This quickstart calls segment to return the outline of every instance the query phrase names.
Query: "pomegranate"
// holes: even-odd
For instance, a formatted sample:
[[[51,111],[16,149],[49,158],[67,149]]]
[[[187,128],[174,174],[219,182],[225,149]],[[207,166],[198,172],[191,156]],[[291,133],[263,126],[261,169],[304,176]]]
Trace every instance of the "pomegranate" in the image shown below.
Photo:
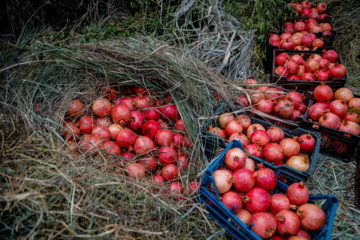
[[[111,107],[112,108],[110,101],[104,98],[97,98],[99,99],[95,100],[92,106],[92,109],[94,113],[97,117],[105,117],[109,115],[112,111]]]
[[[260,212],[264,212],[267,211],[270,206],[271,202],[271,195],[264,189],[260,187],[254,187],[248,192],[246,194],[243,199],[246,209],[252,213]]]
[[[239,133],[235,133],[230,136],[229,138],[229,142],[234,141],[232,140],[236,140],[240,142],[241,142],[242,145],[244,149],[245,149],[249,142],[249,141],[246,135],[245,135],[240,132]]]
[[[297,214],[289,210],[282,210],[275,215],[275,217],[277,224],[277,232],[281,235],[289,236],[297,234],[300,228],[300,219]]]
[[[135,94],[142,94],[146,93],[147,90],[144,88],[137,87],[133,87],[133,90]]]
[[[251,215],[251,223],[253,223],[251,230],[261,238],[264,239],[270,239],[274,234],[276,230],[277,226],[276,220],[275,219],[270,213],[266,212],[257,212]]]
[[[284,155],[284,150],[279,144],[275,143],[268,143],[264,148],[262,153],[263,157],[264,160],[268,162],[273,163],[276,165],[281,164],[283,163]]]
[[[62,135],[64,136],[66,140],[73,140],[75,138],[80,136],[80,131],[78,127],[73,123],[69,120],[65,120],[63,126],[61,130]]]
[[[293,34],[291,38],[289,39],[293,40],[295,47],[300,46],[302,41],[302,36],[299,35],[301,34],[295,34],[297,33]]]
[[[344,103],[348,103],[352,98],[353,100],[354,96],[351,90],[347,88],[340,88],[336,90],[334,94],[334,100],[341,100],[346,102]]]
[[[160,162],[160,163],[164,164],[164,165],[173,163],[178,159],[178,155],[175,149],[174,150],[174,145],[169,146],[171,147],[165,146],[159,149],[158,154],[158,159]]]
[[[283,53],[279,54],[277,57],[276,55],[275,61],[277,66],[284,66],[286,62],[289,58],[289,55],[286,53]]]
[[[117,96],[117,90],[113,87],[106,87],[102,89],[101,93],[104,97],[105,98],[109,100],[114,100]]]
[[[182,120],[183,119],[179,119],[175,124],[175,128],[176,130],[186,132],[186,129]]]
[[[146,171],[144,167],[140,164],[136,163],[131,163],[126,166],[126,169],[130,177],[135,178],[141,178],[145,176]]]
[[[319,69],[327,69],[327,65],[329,62],[330,61],[324,58],[320,58],[318,62],[319,62]]]
[[[178,163],[179,167],[183,170],[186,170],[188,167],[189,163],[189,159],[185,154],[180,152],[178,155]]]
[[[68,117],[73,118],[78,118],[86,114],[86,112],[85,105],[83,103],[79,101],[73,100],[68,106],[68,108],[66,114]]]
[[[283,118],[290,118],[292,115],[294,110],[294,106],[292,102],[288,100],[282,99],[284,100],[281,100],[275,105],[274,110],[274,115]]]
[[[228,191],[221,197],[220,198],[221,202],[229,209],[232,210],[235,206],[236,208],[234,212],[236,214],[240,212],[242,208],[242,200],[238,193],[232,191]]]
[[[325,85],[322,81],[321,85],[317,86],[314,90],[313,96],[314,94],[314,99],[318,102],[326,102],[331,100],[333,96],[333,90],[327,85]]]
[[[250,158],[249,157],[248,158],[249,154],[245,155],[247,156],[245,166],[244,165],[243,169],[247,169],[253,172],[255,172],[255,165],[254,161]]]
[[[274,240],[288,240],[288,238],[283,236],[277,235],[279,234],[274,234],[271,239]],[[307,10],[309,9],[304,9],[304,11]]]
[[[91,134],[93,127],[96,125],[95,121],[92,116],[87,115],[82,117],[81,117],[78,122],[79,124],[79,130],[83,133],[87,134]]]
[[[153,120],[148,120],[150,121],[146,121],[142,126],[141,131],[143,135],[150,138],[150,139],[154,139],[157,134],[161,129],[161,127],[159,123],[157,121]]]
[[[170,146],[171,143],[173,143],[174,139],[173,133],[170,130],[166,129],[163,129],[159,130],[155,138],[156,143],[160,146]]]
[[[320,14],[324,13],[327,9],[327,5],[324,3],[319,3],[317,6],[318,13]]]
[[[234,172],[232,176],[233,178],[234,187],[238,190],[242,192],[246,192],[253,188],[255,185],[255,181],[254,174],[251,170],[245,169],[239,169]]]
[[[348,108],[351,109],[353,108],[354,109],[357,111],[360,111],[360,98],[355,98],[351,99],[348,103]]]
[[[313,137],[312,137],[310,133],[306,134],[304,134],[300,136],[297,140],[300,145],[301,149],[301,152],[305,153],[309,153],[310,152],[314,149],[315,145],[315,141]]]
[[[301,15],[301,17],[308,17],[309,13],[310,15],[310,10],[308,9],[303,9],[303,11]]]
[[[272,191],[276,187],[277,183],[277,178],[275,173],[270,169],[263,167],[262,167],[254,173],[255,181],[255,186],[260,187],[268,191]]]
[[[311,45],[312,41],[312,40],[311,36],[304,36],[302,39],[302,45],[306,47],[309,47]]]
[[[114,106],[121,104],[123,104],[127,106],[131,111],[135,109],[135,103],[133,99],[131,98],[121,98],[120,101],[116,101],[118,100],[117,98],[114,102]]]
[[[147,108],[144,112],[145,118],[148,120],[155,120],[155,121],[159,119],[161,115],[160,111],[158,109],[154,108]]]
[[[296,32],[300,32],[305,30],[305,23],[301,21],[295,21],[294,26],[294,28]]]
[[[351,134],[358,135],[360,134],[360,128],[358,124],[354,122],[350,121],[343,121],[339,127],[339,130],[342,131],[346,132]]]
[[[294,204],[298,206],[300,206],[308,202],[309,200],[309,194],[308,189],[305,185],[305,183],[306,182],[302,181],[298,183],[294,183],[289,186],[287,190],[287,196],[292,204]]]
[[[274,34],[270,33],[269,36],[269,42],[280,41],[280,37],[276,34]]]
[[[119,146],[119,145],[112,141],[108,141],[103,144],[103,150],[107,153],[104,155],[108,156],[112,156],[114,155],[121,156],[121,150]]]
[[[356,123],[360,123],[360,119],[359,115],[355,112],[351,113],[351,115],[348,111],[343,118],[343,121],[351,121]]]
[[[329,71],[326,69],[322,69],[324,70],[319,70],[314,74],[316,75],[314,75],[317,81],[325,81],[329,80]]]
[[[187,135],[185,135],[184,138],[184,143],[185,147],[189,149],[192,148],[193,144],[189,136]]]
[[[111,118],[96,118],[95,120],[96,126],[102,126],[107,127],[112,123],[110,119]]]
[[[225,113],[221,115],[218,120],[219,126],[224,129],[227,123],[231,121],[231,120],[235,120],[235,118],[232,114],[228,113]]]
[[[121,147],[129,147],[133,145],[137,139],[138,137],[132,130],[125,128],[121,130],[120,130],[116,136],[115,139],[116,143]]]
[[[283,66],[278,66],[275,68],[275,72],[277,75],[287,77],[289,73],[288,72],[287,68]]]
[[[323,47],[324,47],[324,41],[322,39],[316,38],[318,39],[313,40],[312,45],[313,50],[316,50],[316,48]]]
[[[268,114],[271,114],[273,110],[274,106],[273,102],[268,100],[263,99],[261,100],[260,100],[256,106],[257,110],[261,111]]]
[[[152,179],[153,183],[159,186],[164,186],[164,185],[166,181],[165,177],[160,174],[158,174],[152,177]],[[158,191],[160,189],[156,188],[154,189]]]
[[[234,181],[233,177],[232,176],[228,171],[222,170],[218,170],[214,171],[212,176],[214,179],[217,190],[219,194],[222,194],[228,192],[231,188]],[[210,185],[210,189],[214,191],[214,187],[212,183]]]
[[[301,172],[304,172],[309,171],[310,167],[309,163],[309,159],[301,156],[292,156],[286,161],[286,165],[297,170]]]
[[[287,78],[290,80],[300,80],[300,77],[297,75],[291,75]]]
[[[312,239],[310,233],[302,229],[299,229],[299,230],[296,236],[300,236],[306,239],[303,240],[310,240]]]
[[[301,115],[300,111],[296,110],[294,110],[293,115],[288,119],[294,121],[295,121],[297,117],[301,116]]]
[[[265,99],[265,93],[264,95],[263,91],[255,90],[254,92],[253,90],[250,96],[251,103],[254,105],[259,103],[261,100]]]
[[[183,194],[184,190],[184,189],[181,182],[173,182],[168,185],[167,195],[175,195],[173,194],[178,195]],[[175,200],[177,198],[180,198],[180,196],[175,196]]]
[[[131,117],[131,112],[129,108],[125,105],[124,104],[120,104],[116,106],[111,110],[111,117],[114,121],[116,123],[120,124],[121,126],[125,126],[126,123],[129,122],[129,121]]]
[[[179,177],[179,169],[176,165],[172,164],[168,164],[162,168],[161,173],[167,181],[171,181]]]
[[[136,109],[139,109],[140,110],[148,107],[149,105],[149,103],[144,96],[140,94],[138,97],[136,97],[133,99]]]
[[[304,114],[307,108],[305,104],[306,103],[301,103],[298,108],[297,110],[300,112],[300,115]]]
[[[295,61],[298,65],[303,65],[305,63],[303,59],[302,55],[295,54],[291,56],[290,59]]]
[[[191,194],[195,192],[198,192],[198,190],[200,187],[200,183],[198,182],[191,182],[189,186],[189,194]]]
[[[226,166],[230,169],[234,171],[240,169],[244,167],[246,162],[246,156],[244,152],[239,148],[232,148],[227,151],[225,155],[225,160],[224,162]]]
[[[292,36],[292,34],[285,32],[286,33],[282,33],[280,36],[280,41],[288,39]]]
[[[242,107],[248,107],[249,103],[248,99],[244,96],[239,96],[237,101],[236,104]]]
[[[123,152],[121,156],[126,160],[132,160],[135,156],[135,154],[131,152]]]
[[[259,158],[261,158],[263,153],[262,147],[260,147],[256,144],[251,144],[247,145],[245,149],[247,153],[248,153],[253,156]]]
[[[145,117],[142,112],[138,111],[131,111],[130,115],[130,119],[127,125],[131,130],[136,131],[140,130],[142,127],[145,120]]]
[[[296,211],[297,215],[300,217],[301,228],[305,230],[312,231],[318,231],[322,229],[325,224],[326,220],[326,215],[324,211],[319,207],[314,204],[308,203],[309,204],[304,204],[298,208],[297,213]]]
[[[101,149],[102,147],[102,141],[99,137],[90,135],[84,135],[82,140],[80,141],[79,146],[80,151],[84,154],[90,154],[95,157],[98,153],[98,149]]]
[[[326,59],[332,63],[336,62],[338,58],[338,55],[336,51],[332,50],[324,50],[323,58]]]
[[[307,72],[303,73],[301,76],[301,80],[314,81],[315,81],[315,77],[313,73]]]
[[[141,155],[153,150],[157,148],[155,143],[149,138],[145,136],[139,136],[135,141],[134,145],[133,143],[133,148],[136,154]],[[120,134],[119,132],[118,136]]]
[[[295,138],[285,138],[281,141],[279,145],[284,149],[284,156],[287,158],[291,158],[289,157],[295,156],[299,154],[301,149],[300,146],[300,144],[296,141],[297,139],[297,137],[293,137]]]
[[[214,128],[210,126],[208,132],[216,135],[224,139],[226,139],[226,136],[225,131],[220,128],[216,127]]]
[[[255,144],[256,144],[261,147],[262,147],[269,143],[270,141],[270,139],[266,131],[262,130],[255,130],[251,136],[250,141]]]
[[[242,125],[239,119],[235,120],[232,120],[227,123],[225,127],[225,133],[228,137],[235,133],[240,132],[244,131],[243,130],[243,129]]]
[[[247,226],[249,226],[251,221],[251,214],[248,210],[244,209],[242,209],[237,213],[236,214],[236,215],[239,219],[241,221]]]
[[[316,26],[312,26],[309,32],[312,33],[318,33],[322,32],[322,31],[321,27],[314,25]],[[316,13],[310,13],[309,16],[313,15],[311,14],[316,14],[317,17],[319,15]]]
[[[248,116],[244,115],[239,115],[237,118],[240,122],[243,128],[243,130],[247,130],[248,128],[251,124],[251,120]]]
[[[330,78],[341,78],[345,76],[347,71],[346,67],[344,65],[335,63],[335,66],[331,68],[330,69]]]
[[[284,194],[276,193],[272,195],[270,208],[269,210],[274,214],[275,214],[283,210],[290,210],[288,209],[296,210],[296,205],[291,205],[289,200]]]
[[[299,109],[297,108],[299,107],[302,102],[303,104],[303,97],[301,93],[293,91],[290,92],[286,95],[284,99],[287,100],[291,101],[293,104],[295,109]]]
[[[338,129],[341,123],[341,121],[338,115],[334,114],[330,112],[328,112],[319,118],[319,124],[330,128],[337,129]]]
[[[261,130],[266,131],[264,127],[260,124],[254,124],[250,125],[247,129],[247,137],[250,138],[254,131],[259,130]]]
[[[123,128],[119,125],[114,123],[115,124],[111,124],[108,128],[108,129],[110,132],[111,137],[114,141],[117,135]]]
[[[341,100],[334,100],[328,105],[331,112],[337,115],[341,118],[342,117],[344,117],[347,112],[348,107],[345,101]]]
[[[182,134],[178,133],[174,133],[173,138],[174,138],[173,142],[175,146],[177,149],[181,148],[184,144],[184,136]]]
[[[310,9],[311,7],[311,3],[308,1],[303,1],[301,4],[304,10],[306,9]]]
[[[318,60],[314,59],[308,59],[305,63],[305,69],[307,72],[311,72],[312,73],[316,72],[319,68],[320,67],[319,64]]]
[[[228,172],[229,172],[232,176],[234,172],[228,168],[226,167],[220,167],[219,170],[224,170]]]
[[[94,128],[93,129],[91,134],[95,136],[97,136],[101,138],[103,142],[106,142],[110,140],[111,138],[111,134],[107,127],[101,126],[97,126]]]
[[[280,143],[284,138],[284,134],[283,130],[277,127],[273,126],[271,126],[267,131],[270,141],[270,143]]]
[[[166,121],[171,120],[172,122],[176,122],[179,118],[179,114],[177,109],[175,105],[168,104],[170,105],[165,105],[162,109],[163,119]]]
[[[329,109],[327,104],[322,102],[318,102],[310,106],[310,107],[308,111],[309,116],[312,120],[316,121],[324,114],[329,110],[327,109]]]

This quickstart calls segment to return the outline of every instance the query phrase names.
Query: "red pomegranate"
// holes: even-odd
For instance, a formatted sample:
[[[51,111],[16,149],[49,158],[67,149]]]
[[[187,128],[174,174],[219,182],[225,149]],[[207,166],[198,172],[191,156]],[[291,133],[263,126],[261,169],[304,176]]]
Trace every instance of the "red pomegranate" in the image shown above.
[[[147,99],[141,94],[137,97],[136,97],[133,99],[135,107],[140,110],[143,109],[147,108],[149,105],[149,103]]]
[[[277,127],[273,126],[271,126],[267,131],[270,141],[270,143],[280,143],[284,138],[284,134],[283,130]]]
[[[110,157],[114,155],[121,156],[121,150],[119,146],[119,145],[112,141],[108,141],[103,144],[103,149],[106,153],[105,155]]]
[[[154,120],[149,120],[144,123],[141,129],[142,134],[145,136],[151,138],[149,139],[154,139],[157,133],[161,130],[161,126],[160,126],[159,122],[158,122]]]
[[[305,23],[300,20],[301,21],[295,21],[294,26],[295,31],[299,32],[304,31],[306,26]]]
[[[180,176],[180,172],[178,167],[176,165],[172,164],[168,164],[162,168],[161,173],[167,181],[171,181],[178,178]]]
[[[246,194],[243,199],[246,209],[252,213],[260,212],[264,212],[267,211],[270,206],[271,202],[271,196],[265,189],[258,187],[254,187],[248,192]]]
[[[242,132],[243,130],[242,124],[241,123],[239,119],[235,120],[232,120],[227,123],[225,127],[225,133],[227,137],[228,135],[228,137],[235,133]]]
[[[329,62],[330,61],[324,58],[320,58],[322,59],[319,59],[319,69],[327,69],[328,68],[327,65]]]
[[[251,230],[261,238],[264,239],[269,239],[275,234],[277,226],[275,218],[269,213],[267,212],[257,212],[253,214],[252,214],[250,222],[253,223]]]
[[[300,111],[296,110],[294,110],[293,115],[288,119],[294,121],[295,121],[297,117],[301,116],[301,115]]]
[[[233,120],[235,120],[234,114],[233,116],[231,113],[225,113],[221,115],[220,116],[218,120],[219,126],[223,129],[224,129],[227,123]]]
[[[316,121],[323,115],[327,112],[328,112],[329,109],[327,104],[323,102],[318,102],[310,106],[308,112],[309,116],[312,120]]]
[[[249,226],[251,221],[251,215],[252,215],[249,211],[245,209],[241,209],[237,214],[236,212],[236,215],[240,220],[241,221],[247,226]]]
[[[306,134],[304,134],[300,136],[297,140],[300,145],[301,151],[301,152],[308,153],[312,151],[314,149],[315,145],[315,141],[313,137],[312,137],[310,133]]]
[[[336,51],[332,50],[324,50],[323,58],[328,60],[329,61],[333,63],[337,61],[338,59],[338,55]]]
[[[106,87],[102,89],[101,94],[103,97],[109,100],[114,100],[117,96],[117,90],[113,87]]]
[[[220,128],[216,127],[214,127],[214,128],[210,126],[208,132],[216,135],[224,139],[226,139],[226,136],[225,131]]]
[[[351,90],[347,88],[339,88],[339,89],[335,91],[334,96],[334,100],[341,100],[346,102],[344,103],[348,103],[352,98],[353,100],[354,96]]]
[[[269,100],[261,99],[263,100],[260,100],[256,106],[257,110],[261,111],[268,114],[271,114],[273,110],[274,106],[273,102]]]
[[[316,72],[319,68],[320,67],[319,64],[318,60],[314,59],[308,59],[305,64],[305,69],[307,72],[311,72],[312,73]]]
[[[288,77],[289,74],[287,68],[283,66],[277,66],[275,69],[275,73],[280,76]]]
[[[81,117],[78,122],[79,126],[79,130],[83,133],[87,134],[91,134],[93,127],[96,125],[95,121],[92,116],[87,115],[82,117]]]
[[[96,126],[102,126],[107,127],[113,122],[109,119],[111,118],[107,118],[108,117],[104,118],[96,118],[95,120]]]
[[[232,140],[236,140],[240,142],[241,142],[242,145],[244,149],[245,149],[249,142],[249,141],[246,135],[245,135],[240,132],[239,133],[235,133],[230,136],[229,138],[229,142],[234,141]]]
[[[213,172],[212,176],[214,179],[217,190],[219,194],[223,194],[229,191],[231,188],[234,181],[232,174],[225,170],[217,170]],[[214,187],[212,183],[210,185],[210,190],[214,191]]]
[[[239,96],[237,100],[236,104],[242,107],[248,107],[249,103],[248,99],[244,96]]]
[[[277,57],[276,55],[275,61],[277,66],[284,66],[286,62],[289,58],[289,55],[286,53],[283,53],[279,54]]]
[[[263,148],[262,155],[263,159],[268,162],[273,163],[276,165],[281,164],[283,163],[284,155],[284,150],[279,144],[275,143],[269,143]]]
[[[343,121],[351,121],[356,123],[360,123],[360,119],[359,115],[355,112],[352,113],[348,112],[347,112],[343,118]]]
[[[341,78],[345,76],[347,71],[346,67],[344,65],[335,63],[335,66],[331,68],[330,69],[330,78]]]
[[[292,204],[294,204],[298,206],[300,206],[308,202],[309,200],[309,193],[308,189],[305,185],[305,182],[302,181],[298,183],[294,183],[289,186],[287,190],[287,196]]]
[[[145,176],[146,172],[145,168],[140,164],[136,163],[131,163],[126,166],[126,169],[130,177],[134,178],[136,179],[141,178]]]
[[[276,187],[277,183],[277,179],[276,175],[272,170],[268,168],[262,167],[254,173],[255,182],[255,186],[260,187],[268,191],[272,191]]]
[[[311,36],[307,36],[309,35],[305,36],[304,36],[302,40],[302,45],[306,47],[309,47],[311,45],[312,41],[312,40]]]
[[[161,115],[161,112],[156,108],[147,108],[144,112],[145,118],[148,120],[155,120],[155,121],[159,119]]]
[[[343,121],[339,127],[339,130],[342,131],[346,132],[351,134],[358,135],[360,134],[360,128],[358,124],[354,122],[350,121]]]
[[[247,169],[253,172],[255,172],[255,163],[250,157],[249,159],[249,154],[245,155],[247,156],[245,166],[244,165],[243,169]]]
[[[298,109],[298,108],[303,102],[303,97],[301,93],[299,92],[292,91],[290,92],[286,95],[284,99],[287,100],[291,101],[293,103],[294,107],[294,109]]]
[[[247,130],[248,128],[251,124],[251,120],[248,116],[244,115],[239,115],[237,118],[240,122],[243,128],[243,130]]]
[[[152,172],[157,169],[159,165],[155,157],[151,156],[149,156],[145,157],[146,158],[140,160],[139,163],[145,167],[145,169],[151,172]]]
[[[330,75],[328,70],[326,69],[320,69],[322,70],[318,70],[315,74],[316,75],[314,75],[317,81],[325,81],[329,80]]]
[[[154,141],[149,138],[145,136],[139,136],[136,140],[134,144],[133,145],[134,152],[139,155],[141,155],[149,152],[157,148],[155,143],[154,142]]]
[[[68,117],[73,118],[78,118],[86,114],[85,106],[82,102],[74,100],[68,105],[68,108],[66,114]]]
[[[307,72],[305,72],[305,73],[301,75],[301,80],[308,81],[315,81],[315,77],[313,73]]]
[[[112,110],[111,108],[112,108],[110,101],[104,98],[99,98],[93,103],[92,108],[92,109],[95,115],[99,117],[105,117],[109,115]],[[129,112],[130,114],[130,111]]]
[[[258,158],[262,158],[263,150],[263,148],[258,146],[257,144],[251,144],[247,145],[245,149],[247,153],[248,153],[253,156]]]
[[[250,140],[253,144],[257,144],[258,146],[262,147],[269,143],[270,141],[270,139],[266,131],[262,130],[257,130],[255,131],[254,131],[250,138]]]
[[[103,142],[106,142],[110,140],[111,138],[111,134],[107,127],[101,126],[97,126],[94,128],[93,129],[91,134],[95,136],[97,136],[101,138]]]
[[[178,155],[178,163],[179,167],[183,170],[186,170],[188,167],[190,159],[183,153],[181,151]]]
[[[251,170],[247,169],[239,169],[234,172],[232,176],[233,177],[233,181],[234,187],[238,190],[242,192],[246,192],[253,188],[255,184],[255,181],[254,174]]]
[[[121,130],[120,130],[116,136],[115,139],[116,143],[121,147],[129,147],[133,145],[137,139],[138,137],[132,130],[125,128]]]
[[[122,98],[120,99],[116,99],[114,102],[114,106],[121,104],[123,104],[127,106],[131,111],[135,109],[135,103],[133,99],[131,98]]]
[[[246,162],[246,156],[244,152],[239,148],[232,148],[227,151],[225,155],[225,160],[224,162],[227,167],[232,170],[235,171],[244,167]]]
[[[178,154],[176,150],[175,150],[173,145],[169,146],[165,146],[159,149],[158,154],[158,159],[161,164],[165,165],[174,163],[178,158]]]
[[[318,13],[320,14],[324,13],[327,9],[327,5],[324,3],[319,3],[317,6]]]
[[[311,7],[311,3],[308,1],[303,1],[301,4],[304,10],[305,9],[310,9]]]
[[[304,230],[311,231],[318,231],[322,229],[325,224],[326,220],[326,215],[324,211],[321,208],[314,204],[308,203],[309,204],[304,204],[298,208],[297,213],[296,211],[297,214],[300,218],[301,226]]]
[[[296,205],[292,205],[291,206],[290,201],[284,194],[276,193],[274,195],[273,193],[271,200],[270,211],[274,214],[275,214],[283,210],[290,210],[288,209],[296,210]]]
[[[261,130],[266,131],[264,127],[260,124],[254,124],[250,125],[247,129],[247,137],[250,138],[254,131],[259,130]]]
[[[345,101],[341,100],[334,100],[328,105],[331,112],[339,116],[340,118],[345,116],[346,112],[347,114],[348,107]]]
[[[281,141],[279,145],[283,148],[284,152],[284,156],[287,158],[289,158],[291,157],[299,154],[301,149],[300,146],[300,144],[296,141],[297,139],[297,137],[293,137],[295,138],[285,138]]]
[[[234,212],[236,214],[240,212],[242,208],[242,200],[238,193],[232,191],[228,191],[221,197],[220,198],[221,202],[230,210],[232,210],[235,206],[236,208]]]
[[[129,121],[131,117],[131,112],[129,108],[125,105],[124,104],[120,104],[116,106],[111,110],[111,117],[114,121],[116,123],[122,125],[120,126],[125,126],[126,123],[129,122]]]
[[[63,126],[61,130],[62,135],[64,136],[66,140],[73,140],[75,138],[80,136],[80,131],[78,127],[73,123],[69,120],[65,120]]]
[[[317,86],[314,90],[313,94],[314,98],[317,102],[326,102],[331,100],[333,96],[333,91],[327,84],[326,86],[324,82],[322,82],[321,85]]]
[[[275,217],[277,224],[277,231],[280,235],[289,236],[296,235],[298,232],[300,228],[300,219],[297,214],[289,210],[282,210],[275,215]]]
[[[331,113],[332,112],[327,112],[319,118],[319,124],[330,128],[337,129],[338,129],[341,123],[341,120],[338,115]]]
[[[166,105],[162,108],[161,108],[163,116],[163,120],[167,121],[169,120],[173,122],[176,122],[179,118],[179,114],[177,109],[175,105],[169,104],[167,105]]]
[[[299,229],[299,230],[296,236],[302,237],[305,239],[299,239],[302,240],[310,240],[312,239],[310,233],[302,229]]]
[[[145,117],[143,113],[139,111],[131,111],[130,115],[130,119],[127,125],[131,130],[136,131],[140,130],[142,128],[143,124],[145,121]]]
[[[178,149],[182,147],[184,144],[184,136],[180,133],[174,133],[173,137],[174,137],[173,143],[174,143],[176,148]]]
[[[351,99],[348,103],[348,107],[349,109],[353,109],[357,111],[360,111],[360,98],[355,98]]]
[[[292,115],[294,110],[294,106],[292,102],[288,100],[282,99],[284,100],[281,100],[275,105],[274,110],[274,115],[283,118],[290,118]]]
[[[160,146],[170,146],[172,142],[173,144],[174,139],[174,135],[173,134],[170,130],[166,129],[163,129],[159,130],[155,138],[156,143]]]
[[[269,38],[269,42],[280,41],[280,37],[276,34],[274,34],[270,33],[269,36],[268,40]]]

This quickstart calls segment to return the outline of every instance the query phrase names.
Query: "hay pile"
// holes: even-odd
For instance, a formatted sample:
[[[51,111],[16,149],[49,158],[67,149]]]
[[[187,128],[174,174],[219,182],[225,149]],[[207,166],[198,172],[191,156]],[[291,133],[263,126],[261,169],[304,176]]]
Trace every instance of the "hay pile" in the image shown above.
[[[39,237],[54,238],[60,236],[137,238],[203,238],[217,232],[220,228],[207,220],[203,211],[194,202],[194,195],[185,195],[185,201],[178,201],[164,197],[162,192],[155,194],[149,190],[147,183],[129,181],[125,172],[107,161],[101,154],[94,158],[72,155],[63,150],[64,141],[59,134],[68,103],[72,99],[81,99],[88,107],[96,99],[102,86],[110,81],[119,86],[128,85],[140,86],[164,94],[171,93],[175,100],[182,118],[195,146],[191,156],[191,167],[181,179],[185,187],[192,181],[201,181],[199,174],[208,164],[202,160],[202,150],[199,146],[199,136],[200,126],[196,119],[212,115],[216,104],[213,94],[215,90],[226,100],[231,101],[232,92],[222,78],[215,75],[198,60],[185,52],[165,43],[146,38],[92,44],[73,45],[68,48],[61,48],[39,43],[31,49],[31,54],[24,54],[22,60],[17,64],[9,66],[1,70],[6,78],[0,95],[3,108],[1,115],[1,153],[4,158],[0,164],[1,180],[4,184],[1,190],[2,220],[2,234],[15,236],[39,238]],[[43,107],[39,114],[35,113],[35,103],[40,103]]]

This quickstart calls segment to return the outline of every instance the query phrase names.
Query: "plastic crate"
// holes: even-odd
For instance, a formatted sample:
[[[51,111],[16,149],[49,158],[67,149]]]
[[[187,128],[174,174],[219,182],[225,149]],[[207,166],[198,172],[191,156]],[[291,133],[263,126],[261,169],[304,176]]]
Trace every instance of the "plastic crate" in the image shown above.
[[[272,72],[272,68],[273,56],[274,49],[279,49],[278,47],[274,46],[272,46],[269,42],[269,38],[267,38],[266,47],[266,54],[265,69],[265,73],[270,73]],[[330,45],[328,43],[326,39],[322,33],[316,33],[315,35],[319,38],[323,38],[324,40],[324,47],[319,48],[313,51],[305,51],[308,53],[312,53],[310,54],[317,53],[322,53],[324,49],[326,50],[330,49]],[[294,52],[300,54],[304,52],[304,51],[295,50],[291,50]],[[280,37],[281,33],[269,32],[269,34],[278,34]],[[283,30],[282,33],[284,32]]]
[[[272,67],[272,74],[271,72],[270,82],[280,85],[284,88],[298,90],[308,90],[313,91],[316,86],[320,85],[324,81],[319,81],[291,80],[286,77],[277,75],[275,71],[276,64],[275,59],[278,55],[285,52],[291,56],[295,54],[299,54],[299,51],[292,51],[279,49],[275,49],[274,52]],[[347,80],[347,74],[342,78],[336,78],[330,79],[325,83],[335,90],[344,86]],[[306,60],[313,54],[307,51],[303,51],[300,53],[304,55],[304,60]],[[343,64],[342,58],[337,51],[339,57],[337,63]],[[322,56],[324,53],[316,53]]]
[[[357,157],[355,181],[355,205],[360,208],[360,147],[358,147],[357,150]]]
[[[309,121],[308,108],[305,113],[305,118],[301,125],[301,127],[308,130],[312,132],[317,132],[321,134],[320,152],[324,154],[345,162],[351,161],[351,157],[353,156],[360,141],[360,135],[355,135],[338,130],[326,127],[316,123]],[[313,104],[317,101],[313,100]]]
[[[211,183],[215,186],[215,182],[212,176],[213,172],[223,166],[226,152],[230,149],[238,147],[242,149],[241,143],[237,141],[232,141],[215,161],[211,163],[209,167],[206,170],[201,183],[199,199],[206,207],[209,216],[226,230],[230,234],[237,239],[251,239],[260,240],[262,239],[251,230],[253,223],[247,226],[237,218],[235,214],[234,215],[235,208],[231,210],[226,207],[220,200],[216,187],[214,188],[216,193],[213,193],[208,189]],[[331,195],[312,195],[309,200],[310,204],[316,201],[322,204],[322,208],[326,215],[326,222],[324,226],[320,231],[311,233],[313,240],[330,240],[335,216],[339,200]],[[286,193],[288,185],[278,180],[277,185],[273,192],[276,193]],[[277,174],[282,174],[281,171],[277,171]]]
[[[306,172],[301,172],[286,165],[276,166],[272,163],[269,163],[262,159],[250,155],[256,164],[262,163],[266,167],[271,169],[275,172],[279,170],[281,171],[281,175],[285,178],[288,183],[303,181],[307,181],[308,178],[310,178],[315,169],[316,164],[319,151],[320,147],[320,135],[317,133],[313,133],[299,127],[292,130],[280,127],[284,132],[286,137],[298,136],[310,133],[314,139],[316,144],[314,149],[311,154],[309,158],[310,169]],[[225,140],[218,136],[207,131],[207,126],[209,126],[210,122],[207,122],[202,129],[202,135],[201,137],[202,143],[205,149],[205,155],[210,162],[219,152],[226,148],[227,144]],[[274,125],[268,122],[263,121],[259,119],[249,116],[253,124],[254,123],[258,123],[264,126],[266,129]],[[235,110],[230,107],[224,105],[215,112],[216,116],[226,112],[232,112]],[[234,116],[243,114],[247,115],[245,111],[243,112],[238,112],[240,113]]]
[[[300,126],[302,122],[305,118],[305,113],[297,117],[294,121],[287,119],[280,118],[275,116],[260,112],[259,110],[258,110],[251,109],[246,111],[247,115],[264,121],[269,122],[277,126],[284,127],[282,128],[294,129]],[[305,98],[304,102],[307,108],[311,106],[313,103],[312,94],[314,94],[310,91],[299,91],[304,95]],[[290,92],[290,90],[284,89],[282,90],[285,92]]]

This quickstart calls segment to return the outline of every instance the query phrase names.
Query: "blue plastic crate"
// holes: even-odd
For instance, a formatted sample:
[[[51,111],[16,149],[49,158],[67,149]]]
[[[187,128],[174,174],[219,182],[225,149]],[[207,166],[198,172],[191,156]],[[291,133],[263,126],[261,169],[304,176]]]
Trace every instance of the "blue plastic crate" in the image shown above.
[[[276,126],[282,129],[287,137],[298,136],[310,133],[316,142],[315,147],[311,154],[309,158],[310,169],[306,172],[301,172],[286,165],[279,166],[275,166],[273,163],[269,163],[262,159],[250,155],[256,164],[262,163],[266,167],[271,169],[275,171],[281,170],[281,176],[285,177],[288,183],[303,181],[307,181],[315,170],[316,163],[320,148],[320,144],[321,140],[320,134],[316,132],[312,132],[298,127],[292,130],[286,129],[282,127]],[[207,131],[208,127],[211,122],[209,121],[205,123],[202,129],[202,134],[201,138],[203,146],[205,151],[205,155],[208,159],[210,161],[217,155],[217,151],[221,151],[221,150],[226,148],[227,144],[225,140],[218,136]],[[238,115],[246,115],[251,119],[252,123],[258,123],[264,126],[266,129],[274,125],[270,123],[247,115],[246,112],[241,110],[232,108],[229,106],[223,105],[215,112],[216,116],[226,112],[235,112],[235,116]],[[217,125],[217,119],[215,119],[216,123]]]
[[[237,239],[249,239],[262,240],[251,229],[254,224],[247,226],[238,219],[234,213],[235,209],[230,210],[221,202],[216,188],[214,195],[209,189],[210,184],[216,185],[212,176],[213,172],[223,166],[224,166],[225,155],[228,150],[234,148],[243,148],[240,142],[234,140],[229,144],[219,157],[214,160],[206,170],[200,188],[200,193],[199,197],[201,202],[205,205],[209,216],[226,230],[230,234]],[[315,203],[315,201],[320,203],[326,215],[326,221],[324,226],[319,232],[311,232],[312,238],[314,240],[330,240],[335,216],[339,200],[331,195],[313,195],[315,196],[310,196],[309,203]],[[289,186],[279,180],[278,181],[277,185],[273,192],[276,193],[286,193],[288,187]],[[276,170],[277,174],[282,174],[280,170]]]

